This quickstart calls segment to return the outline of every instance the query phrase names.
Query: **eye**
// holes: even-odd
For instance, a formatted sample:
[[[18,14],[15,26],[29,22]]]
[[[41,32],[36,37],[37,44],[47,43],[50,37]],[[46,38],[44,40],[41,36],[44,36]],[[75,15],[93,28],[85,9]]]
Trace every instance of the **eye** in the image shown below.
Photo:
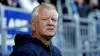
[[[44,20],[48,20],[46,19],[41,19]]]
[[[55,22],[58,21],[56,19],[52,18],[51,20]]]
[[[47,17],[43,17],[42,20],[47,20],[48,18]]]

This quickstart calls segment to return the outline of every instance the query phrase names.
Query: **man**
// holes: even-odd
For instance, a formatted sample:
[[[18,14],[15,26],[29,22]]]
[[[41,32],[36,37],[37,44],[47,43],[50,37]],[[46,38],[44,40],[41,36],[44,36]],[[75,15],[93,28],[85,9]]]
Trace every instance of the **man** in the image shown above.
[[[31,26],[32,28],[32,33],[31,37],[30,35],[23,34],[25,35],[19,35],[21,34],[16,35],[15,40],[15,46],[12,48],[14,49],[12,53],[11,52],[10,56],[62,56],[60,51],[52,44],[50,40],[51,40],[53,36],[55,36],[57,29],[58,14],[55,8],[52,4],[50,4],[44,3],[40,5],[33,9],[32,14]]]
[[[86,18],[88,16],[89,8],[90,10],[89,6],[85,3],[85,0],[74,0],[74,4],[75,2],[74,6],[77,8],[74,9],[77,9],[76,12],[78,11],[80,17],[82,17]]]

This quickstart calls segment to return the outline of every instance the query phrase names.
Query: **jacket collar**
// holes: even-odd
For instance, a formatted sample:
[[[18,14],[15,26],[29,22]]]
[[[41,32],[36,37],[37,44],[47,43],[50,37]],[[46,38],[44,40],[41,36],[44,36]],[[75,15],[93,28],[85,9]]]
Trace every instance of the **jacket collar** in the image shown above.
[[[42,47],[47,51],[50,52],[52,48],[52,45],[51,40],[48,47],[40,40],[38,38],[34,37],[33,37],[28,41],[34,44],[38,45]]]

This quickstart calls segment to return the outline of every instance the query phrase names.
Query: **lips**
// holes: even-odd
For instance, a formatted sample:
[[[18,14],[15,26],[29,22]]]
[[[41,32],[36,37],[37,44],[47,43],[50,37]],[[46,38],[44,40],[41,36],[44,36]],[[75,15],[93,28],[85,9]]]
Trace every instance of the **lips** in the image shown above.
[[[46,30],[55,30],[53,28],[49,28]]]

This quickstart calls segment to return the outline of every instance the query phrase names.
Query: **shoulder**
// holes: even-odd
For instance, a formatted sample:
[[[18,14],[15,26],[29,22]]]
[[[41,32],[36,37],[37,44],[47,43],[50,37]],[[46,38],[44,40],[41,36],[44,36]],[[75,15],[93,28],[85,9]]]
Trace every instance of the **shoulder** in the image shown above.
[[[53,45],[53,49],[55,53],[56,52],[58,55],[62,56],[61,52],[57,47]]]
[[[13,50],[11,54],[9,55],[12,56],[36,56],[36,55],[35,51],[31,51],[30,48],[28,51],[28,46],[26,49],[25,47],[21,48],[20,47],[17,49]]]
[[[10,55],[11,56],[19,56],[17,55],[24,56],[36,56],[38,51],[40,50],[37,51],[38,46],[34,44],[27,42],[19,46],[15,49],[14,49]]]
[[[33,51],[38,52],[36,51],[40,52],[41,51],[40,47],[41,48],[40,46],[30,42],[27,42],[25,43],[17,48],[19,49],[17,50],[22,50],[32,52]],[[40,50],[37,50],[38,49]]]
[[[21,50],[15,50],[8,56],[31,56],[29,51],[28,51],[24,49],[19,49]],[[31,55],[36,55],[35,52]]]

